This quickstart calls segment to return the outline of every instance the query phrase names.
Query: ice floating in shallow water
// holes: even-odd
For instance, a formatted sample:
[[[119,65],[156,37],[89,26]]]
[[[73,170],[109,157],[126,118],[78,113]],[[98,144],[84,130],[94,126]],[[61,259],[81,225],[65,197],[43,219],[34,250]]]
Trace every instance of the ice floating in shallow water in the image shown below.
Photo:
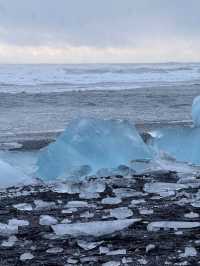
[[[50,144],[45,150],[41,151],[38,161],[38,172],[39,176],[46,179],[80,177],[90,174],[94,174],[99,170],[103,168],[111,169],[115,169],[120,165],[126,165],[130,164],[131,160],[150,159],[151,157],[151,152],[138,133],[134,126],[125,121],[107,120],[84,119],[82,120],[77,120],[73,122],[68,126],[63,134],[57,139],[55,143]]]

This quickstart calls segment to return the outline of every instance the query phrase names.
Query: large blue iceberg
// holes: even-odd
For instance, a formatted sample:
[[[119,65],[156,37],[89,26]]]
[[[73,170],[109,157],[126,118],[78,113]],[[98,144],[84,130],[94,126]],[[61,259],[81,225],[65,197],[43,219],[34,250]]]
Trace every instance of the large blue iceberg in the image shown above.
[[[152,135],[154,136],[151,142],[154,150],[158,153],[162,151],[173,157],[178,161],[184,162],[188,162],[196,165],[200,165],[200,95],[194,99],[192,107],[192,112],[193,126],[191,127],[187,126],[183,127],[165,128],[159,129],[154,131]]]
[[[70,123],[64,132],[64,133],[59,136],[56,141],[43,150],[42,150],[38,160],[38,175],[43,178],[49,180],[59,178],[81,177],[90,174],[95,174],[102,169],[115,169],[121,165],[131,165],[131,160],[148,160],[152,158],[152,155],[148,147],[144,142],[133,125],[126,121],[110,120],[81,119],[83,120],[76,120]]]

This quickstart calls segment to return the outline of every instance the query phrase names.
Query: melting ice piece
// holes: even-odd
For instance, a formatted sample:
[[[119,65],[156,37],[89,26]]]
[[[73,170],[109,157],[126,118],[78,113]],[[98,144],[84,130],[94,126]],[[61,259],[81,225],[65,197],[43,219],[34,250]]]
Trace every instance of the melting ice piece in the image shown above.
[[[198,96],[193,100],[192,109],[192,116],[193,122],[195,127],[199,127],[200,125],[200,96]]]
[[[73,122],[67,127],[65,131],[56,141],[57,142],[51,144],[45,149],[41,153],[38,160],[38,175],[43,178],[48,179],[77,177],[81,177],[89,174],[94,174],[99,170],[103,168],[111,169],[115,169],[120,165],[128,165],[131,160],[142,159],[151,159],[151,153],[149,149],[145,144],[135,128],[126,121],[108,120],[82,119],[84,120],[77,120]]]
[[[188,162],[196,165],[200,165],[200,127],[190,128],[192,127],[178,127],[174,128],[165,128],[155,131],[158,132],[158,137],[152,139],[151,143],[154,149],[158,152],[163,151],[167,153],[178,161],[184,162]]]
[[[20,183],[26,183],[31,182],[31,178],[29,178],[26,176],[19,170],[13,167],[9,164],[5,162],[0,159],[0,187],[7,187],[19,184]]]

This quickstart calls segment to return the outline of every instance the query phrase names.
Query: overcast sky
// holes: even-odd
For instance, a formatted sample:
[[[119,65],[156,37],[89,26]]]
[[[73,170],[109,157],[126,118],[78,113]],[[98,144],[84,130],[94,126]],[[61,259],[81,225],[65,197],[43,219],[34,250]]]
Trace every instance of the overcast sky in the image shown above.
[[[200,61],[200,0],[0,0],[0,62],[3,63],[46,63],[71,63],[104,62],[137,62],[172,61]]]

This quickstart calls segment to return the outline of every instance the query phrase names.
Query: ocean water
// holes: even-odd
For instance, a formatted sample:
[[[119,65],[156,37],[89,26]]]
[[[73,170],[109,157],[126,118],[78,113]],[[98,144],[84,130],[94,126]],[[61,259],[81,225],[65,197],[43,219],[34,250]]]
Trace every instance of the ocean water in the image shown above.
[[[49,134],[62,131],[71,119],[83,117],[127,119],[131,122],[142,127],[147,125],[147,129],[153,125],[157,126],[166,124],[191,123],[191,105],[194,97],[200,94],[200,64],[196,63],[168,63],[164,64],[102,64],[80,65],[0,65],[0,143],[26,139],[28,135],[32,138],[48,138]]]
[[[176,85],[179,84],[195,84],[200,82],[200,64],[196,63],[189,63],[185,64],[175,63],[164,63],[162,64],[96,64],[74,65],[0,65],[0,92],[8,92],[17,93],[21,92],[32,93],[45,93],[80,90],[117,90],[139,88],[144,87]]]

